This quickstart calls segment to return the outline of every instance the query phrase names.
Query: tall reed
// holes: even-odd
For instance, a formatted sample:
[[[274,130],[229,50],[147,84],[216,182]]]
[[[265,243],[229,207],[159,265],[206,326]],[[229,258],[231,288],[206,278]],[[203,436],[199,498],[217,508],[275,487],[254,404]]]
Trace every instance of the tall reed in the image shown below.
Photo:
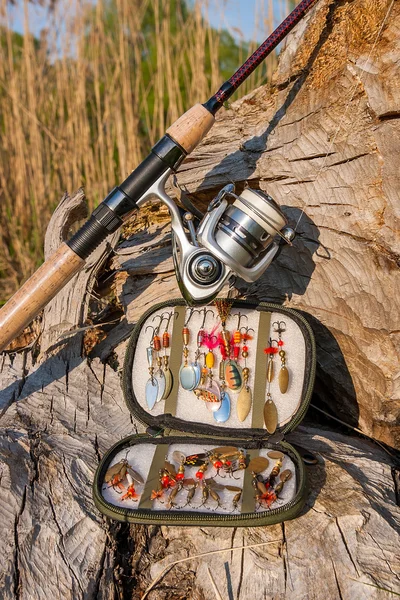
[[[225,30],[211,27],[207,15],[220,2],[219,10],[223,10],[224,0],[197,0],[188,7],[180,0],[99,0],[96,4],[73,0],[67,4],[55,3],[54,11],[49,13],[48,27],[37,41],[29,32],[28,0],[23,0],[25,31],[23,37],[13,33],[9,23],[8,0],[0,0],[0,131],[0,302],[4,302],[42,261],[43,236],[49,219],[64,190],[73,191],[84,185],[91,209],[119,181],[126,177],[173,121],[194,103],[205,100],[256,46],[256,40],[235,42]],[[264,38],[273,28],[273,0],[260,0],[254,16],[255,31]],[[276,57],[272,56],[264,69],[258,69],[240,91],[241,96],[267,80],[275,65]],[[286,1],[288,11],[292,2]]]

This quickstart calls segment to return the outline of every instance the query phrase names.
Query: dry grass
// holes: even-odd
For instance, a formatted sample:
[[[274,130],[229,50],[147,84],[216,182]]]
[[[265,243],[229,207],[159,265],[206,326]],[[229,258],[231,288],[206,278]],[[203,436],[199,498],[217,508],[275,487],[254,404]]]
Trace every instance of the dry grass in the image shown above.
[[[25,36],[14,36],[8,27],[1,28],[0,62],[0,301],[5,301],[42,261],[43,237],[49,218],[64,190],[72,191],[84,185],[91,208],[100,201],[111,188],[134,168],[171,123],[190,106],[209,97],[229,74],[224,68],[223,32],[212,29],[203,17],[212,6],[205,0],[197,0],[187,18],[170,0],[115,0],[116,11],[109,11],[102,0],[90,5],[74,0],[66,5],[58,2],[38,45],[29,33],[28,8],[25,0]],[[265,36],[273,29],[273,1],[260,1],[254,19],[260,32],[260,22]],[[264,82],[273,70],[276,60],[274,55],[264,71],[258,70],[241,89],[242,95]],[[7,0],[0,0],[2,24],[7,24],[9,16]],[[232,71],[244,60],[249,49],[242,48]],[[149,23],[148,10],[153,11],[154,17]],[[218,0],[212,0],[213,11]],[[289,10],[290,0],[284,9]]]

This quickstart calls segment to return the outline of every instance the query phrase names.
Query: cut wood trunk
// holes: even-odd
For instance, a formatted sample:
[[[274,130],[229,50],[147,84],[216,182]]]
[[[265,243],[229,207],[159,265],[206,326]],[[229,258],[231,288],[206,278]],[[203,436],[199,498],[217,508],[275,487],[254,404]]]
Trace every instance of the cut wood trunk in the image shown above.
[[[308,468],[310,493],[305,510],[297,520],[267,528],[233,529],[144,527],[113,523],[99,515],[92,502],[91,485],[97,464],[108,448],[122,437],[144,429],[131,416],[123,400],[119,375],[127,336],[133,323],[152,303],[179,295],[172,269],[168,220],[148,211],[143,229],[117,246],[114,237],[101,246],[84,271],[47,307],[42,323],[42,332],[32,349],[0,356],[0,530],[1,599],[10,600],[138,599],[167,565],[176,560],[217,550],[222,552],[180,563],[168,570],[149,594],[150,600],[211,599],[216,597],[207,569],[209,565],[221,596],[230,600],[277,598],[289,600],[384,599],[400,589],[399,533],[400,517],[395,451],[388,452],[373,442],[308,422],[291,435],[289,440],[317,455],[318,464]],[[203,206],[221,186],[234,179],[239,191],[246,182],[269,192],[281,204],[300,233],[292,248],[285,248],[263,279],[250,287],[239,281],[238,290],[248,296],[286,304],[307,312],[316,335],[318,350],[318,378],[313,403],[390,445],[399,444],[398,354],[399,310],[398,236],[399,153],[400,76],[396,64],[400,58],[400,8],[396,3],[386,22],[387,0],[321,1],[290,37],[272,86],[257,90],[225,111],[205,141],[179,171],[179,183]],[[90,301],[111,287],[125,314],[121,322],[108,327],[106,338],[93,348],[90,359],[84,354],[82,341]],[[82,194],[63,200],[49,228],[46,247],[51,251],[61,242],[70,223],[82,211]],[[114,248],[104,277],[99,269]]]

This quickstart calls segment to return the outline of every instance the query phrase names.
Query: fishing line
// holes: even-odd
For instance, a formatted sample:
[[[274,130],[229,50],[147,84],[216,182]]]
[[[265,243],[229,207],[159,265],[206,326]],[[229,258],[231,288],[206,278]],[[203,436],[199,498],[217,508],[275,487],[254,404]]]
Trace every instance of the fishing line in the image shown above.
[[[359,81],[354,84],[351,90],[350,97],[345,107],[344,112],[326,153],[322,165],[318,171],[313,183],[316,184],[322,174],[327,168],[327,162],[336,141],[337,137],[341,130],[347,115],[350,106],[353,100],[355,93],[360,82],[363,83],[364,80],[362,75],[366,68],[370,60],[378,42],[395,3],[395,0],[392,0],[383,20],[370,51],[364,63],[361,68],[362,73],[359,77]],[[295,227],[295,231],[296,231],[308,205],[311,201],[310,189],[306,188],[309,202],[302,210]],[[328,208],[330,206],[329,201],[322,215],[319,227],[322,227],[325,219]],[[345,141],[347,141],[355,126],[355,120],[349,130]],[[347,164],[351,158],[349,157],[343,164]],[[289,193],[293,193],[291,189]]]

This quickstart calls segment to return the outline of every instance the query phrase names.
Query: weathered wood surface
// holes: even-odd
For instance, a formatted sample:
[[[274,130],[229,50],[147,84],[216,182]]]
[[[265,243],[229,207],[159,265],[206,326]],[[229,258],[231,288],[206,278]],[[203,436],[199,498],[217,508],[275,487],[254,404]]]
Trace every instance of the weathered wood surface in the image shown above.
[[[41,365],[24,367],[22,357],[18,355],[12,368],[7,357],[2,365],[0,401],[6,407],[12,394],[15,398],[1,418],[0,558],[4,599],[84,599],[140,598],[149,583],[167,562],[194,554],[266,541],[277,542],[262,548],[215,555],[175,567],[150,595],[150,599],[213,599],[213,594],[204,568],[208,563],[216,577],[223,598],[347,599],[388,598],[388,594],[366,584],[400,590],[399,530],[400,510],[396,503],[389,456],[372,443],[309,427],[301,427],[291,438],[316,454],[320,461],[318,466],[309,468],[311,492],[304,514],[297,520],[268,528],[240,529],[133,527],[112,524],[98,514],[91,501],[91,481],[100,457],[115,441],[134,431],[135,427],[123,401],[117,373],[96,359],[90,363],[77,357],[67,363],[54,355]]]
[[[166,563],[182,557],[264,541],[275,543],[255,550],[237,550],[174,566],[148,598],[210,600],[215,597],[205,567],[210,565],[224,600],[386,599],[393,596],[378,587],[400,592],[399,528],[400,513],[394,487],[394,460],[374,443],[307,425],[299,428],[290,438],[319,456],[319,465],[308,469],[311,492],[304,513],[297,520],[269,528],[237,529],[138,527],[115,524],[101,517],[92,504],[91,487],[95,468],[104,452],[116,441],[138,429],[123,401],[119,378],[128,328],[150,304],[178,294],[171,270],[169,233],[159,220],[148,231],[119,245],[111,261],[109,278],[126,316],[93,351],[91,360],[82,356],[82,326],[99,265],[116,241],[99,249],[99,255],[46,310],[39,357],[34,364],[31,352],[0,356],[0,543],[1,599],[139,599]],[[293,34],[272,88],[262,88],[220,115],[214,130],[183,168],[178,180],[199,198],[207,202],[219,186],[234,178],[239,188],[246,181],[268,191],[285,206],[295,223],[305,208],[299,227],[312,241],[298,237],[294,250],[285,250],[262,281],[246,291],[259,298],[285,302],[310,313],[318,344],[318,377],[315,402],[329,401],[329,410],[391,444],[398,443],[398,397],[396,391],[399,298],[397,225],[399,179],[398,74],[400,7],[396,4],[379,42],[370,50],[388,4],[385,0],[341,2],[327,15],[325,1]],[[59,239],[76,198],[53,221],[48,240]]]

